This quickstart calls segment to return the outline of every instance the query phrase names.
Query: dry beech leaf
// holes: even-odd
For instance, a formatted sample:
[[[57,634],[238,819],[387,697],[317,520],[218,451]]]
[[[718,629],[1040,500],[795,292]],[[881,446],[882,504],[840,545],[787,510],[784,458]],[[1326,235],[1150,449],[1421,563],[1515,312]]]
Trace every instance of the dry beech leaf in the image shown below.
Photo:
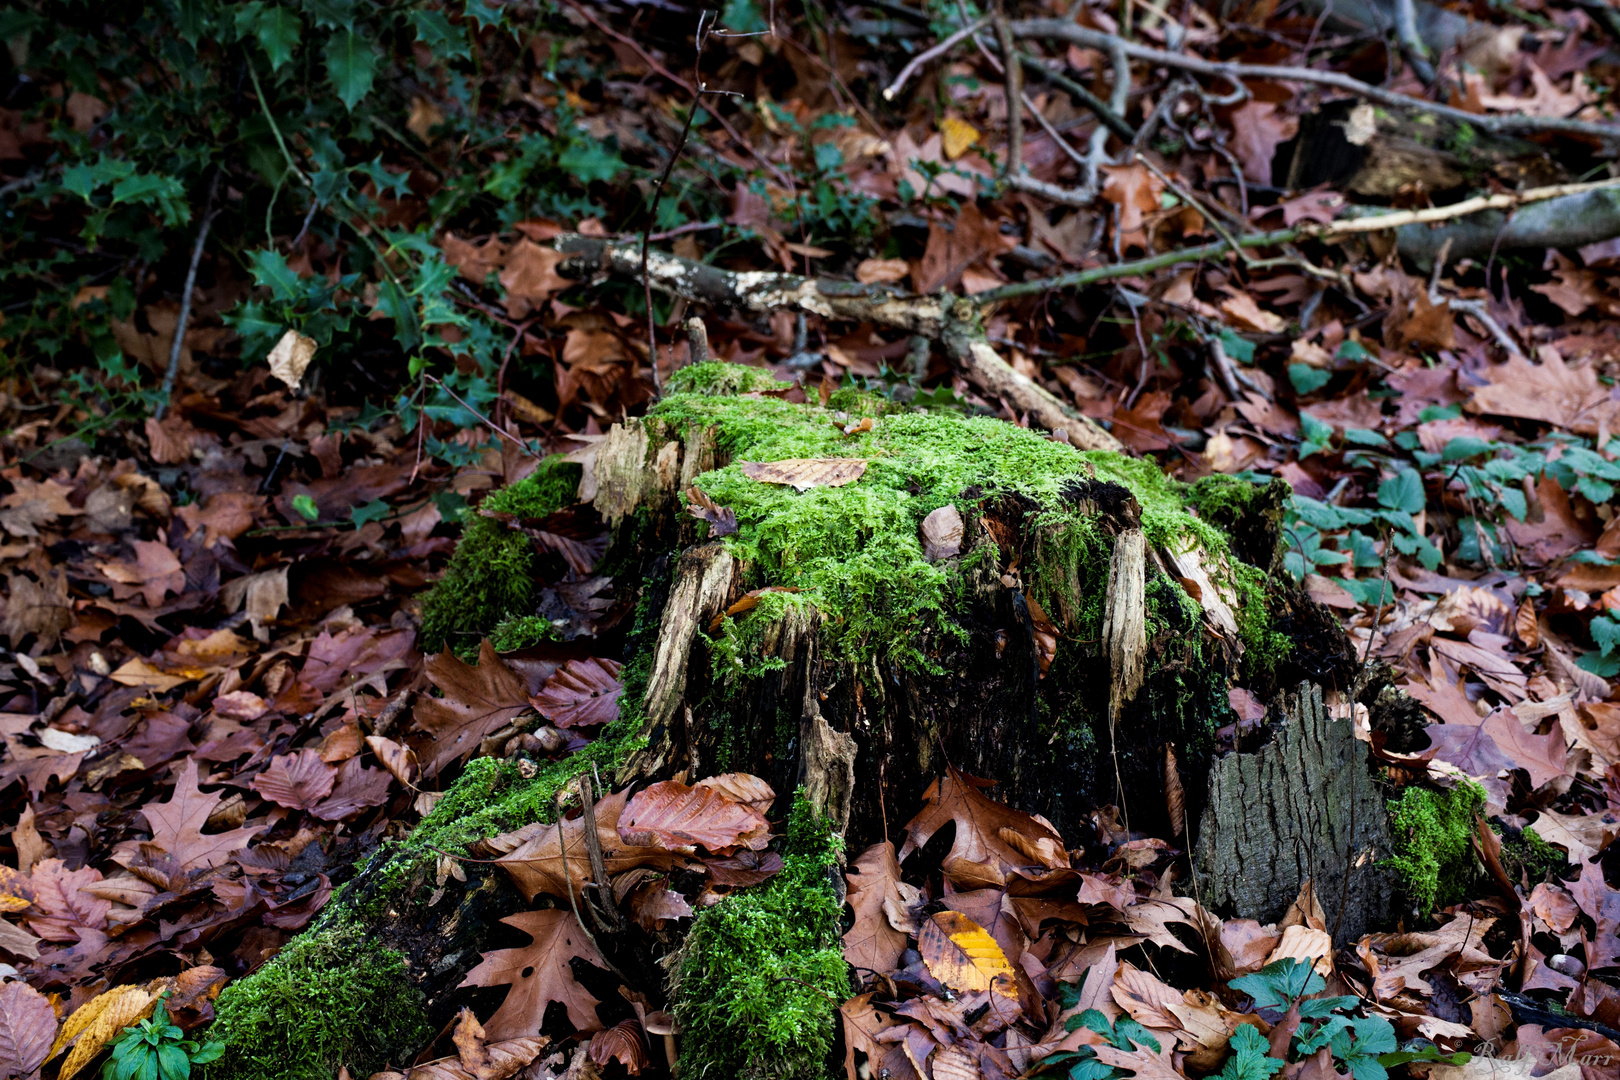
[[[820,458],[816,459],[786,459],[765,463],[740,462],[742,474],[759,482],[791,486],[801,493],[813,487],[841,487],[859,480],[867,469],[867,462],[859,459],[839,458]]]
[[[591,873],[583,816],[548,824],[534,823],[519,830],[481,842],[480,851],[499,856],[498,862],[529,901],[541,893],[567,900],[571,890],[576,903],[583,894],[583,886]],[[614,876],[641,866],[665,872],[684,862],[679,856],[660,848],[628,846],[618,833],[618,824],[626,805],[627,793],[622,791],[605,796],[596,805],[597,841],[603,853],[607,872]]]
[[[1182,1003],[1182,992],[1171,987],[1152,975],[1137,968],[1128,962],[1122,962],[1116,974],[1112,991],[1113,998],[1132,1018],[1145,1027],[1165,1031],[1175,1031],[1179,1025],[1169,1010],[1169,1006]]]
[[[619,821],[617,830],[624,843],[639,847],[654,847],[675,852],[689,851],[698,844],[714,853],[722,853],[739,846],[755,850],[764,850],[770,839],[769,826],[763,814],[749,806],[736,802],[711,787],[690,787],[675,781],[663,781],[649,786],[631,797]]]
[[[1266,960],[1267,965],[1285,959],[1295,959],[1311,962],[1318,973],[1325,977],[1331,973],[1333,968],[1332,954],[1333,950],[1331,935],[1324,930],[1297,924],[1284,928],[1281,940]]]
[[[121,1033],[124,1027],[132,1025],[149,1014],[156,997],[142,985],[127,985],[113,988],[84,1003],[67,1018],[51,1050],[53,1055],[71,1042],[73,1046],[59,1071],[59,1080],[68,1080],[95,1056],[105,1044]]]
[[[758,777],[747,773],[726,773],[701,780],[694,786],[710,788],[733,801],[752,808],[761,814],[766,814],[776,799],[776,793],[769,783]]]
[[[563,729],[607,724],[619,717],[619,701],[623,688],[618,677],[623,664],[613,660],[593,657],[583,660],[569,660],[553,674],[538,694],[530,699],[536,710],[556,727]]]
[[[372,735],[366,737],[366,743],[378,760],[396,780],[408,787],[413,786],[417,770],[417,762],[415,754],[409,747],[382,736]]]
[[[0,985],[0,1075],[24,1077],[32,1075],[52,1052],[54,1038],[57,1032],[57,1019],[49,999],[19,979]]]
[[[1003,950],[985,929],[961,913],[949,910],[936,913],[923,922],[918,948],[930,973],[944,985],[960,992],[990,990],[1005,997],[1016,998],[1018,993],[1014,972]]]
[[[920,531],[925,557],[931,563],[957,555],[961,552],[964,534],[964,524],[960,513],[954,505],[946,504],[929,513],[922,521]]]
[[[266,357],[272,375],[281,381],[290,389],[297,389],[303,376],[314,356],[317,346],[317,341],[289,328]]]

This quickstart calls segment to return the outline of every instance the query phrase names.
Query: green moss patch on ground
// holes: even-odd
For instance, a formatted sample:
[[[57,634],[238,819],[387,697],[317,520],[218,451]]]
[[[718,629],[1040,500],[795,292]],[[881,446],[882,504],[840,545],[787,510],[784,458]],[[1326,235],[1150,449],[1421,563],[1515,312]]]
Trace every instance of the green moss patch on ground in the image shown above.
[[[698,913],[674,968],[671,1003],[681,1030],[680,1068],[683,1075],[794,1080],[824,1077],[833,1045],[837,1008],[850,994],[849,972],[840,947],[841,902],[834,890],[834,876],[841,872],[842,842],[825,819],[819,819],[801,790],[790,815],[781,872],[768,883],[738,893]]]
[[[527,536],[479,513],[468,515],[461,539],[440,581],[422,596],[421,647],[431,654],[448,646],[456,650],[476,649],[480,639],[511,617],[532,615],[540,557]],[[581,475],[581,467],[555,455],[544,459],[534,473],[518,482],[491,493],[480,506],[481,511],[514,514],[521,517],[543,517],[575,502]]]
[[[355,927],[336,921],[298,936],[270,963],[228,987],[220,997],[209,1037],[225,1043],[225,1055],[205,1069],[208,1080],[330,1080],[345,1065],[353,1076],[366,1076],[430,1037],[423,997],[408,978],[402,957],[371,941]]]
[[[1404,789],[1398,799],[1390,800],[1391,829],[1398,851],[1388,862],[1399,874],[1405,894],[1420,913],[1461,901],[1479,869],[1472,845],[1478,815],[1485,805],[1485,791],[1470,781],[1464,781],[1446,792],[1412,785]]]

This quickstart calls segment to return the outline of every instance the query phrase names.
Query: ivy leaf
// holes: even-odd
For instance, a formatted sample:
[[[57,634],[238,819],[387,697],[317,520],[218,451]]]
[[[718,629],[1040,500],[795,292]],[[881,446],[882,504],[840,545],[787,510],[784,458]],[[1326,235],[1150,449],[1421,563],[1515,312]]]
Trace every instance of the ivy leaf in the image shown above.
[[[351,522],[358,528],[371,522],[381,520],[387,516],[392,509],[386,501],[379,499],[366,504],[352,508],[350,514]]]
[[[1296,1000],[1321,991],[1326,985],[1322,977],[1317,975],[1309,962],[1291,958],[1277,961],[1267,965],[1258,972],[1230,981],[1229,986],[1246,994],[1254,1000],[1256,1007],[1286,1010]]]
[[[349,111],[370,93],[377,71],[379,60],[376,51],[355,32],[347,31],[331,36],[326,47],[326,58],[329,77],[340,99]]]
[[[1251,1023],[1240,1024],[1231,1037],[1230,1044],[1233,1054],[1218,1075],[1217,1080],[1268,1080],[1284,1063],[1281,1059],[1269,1057],[1269,1043]]]
[[[432,10],[416,10],[409,13],[407,17],[416,31],[417,40],[426,46],[436,59],[443,61],[452,58],[470,59],[470,48],[462,29],[453,24],[440,12]]]

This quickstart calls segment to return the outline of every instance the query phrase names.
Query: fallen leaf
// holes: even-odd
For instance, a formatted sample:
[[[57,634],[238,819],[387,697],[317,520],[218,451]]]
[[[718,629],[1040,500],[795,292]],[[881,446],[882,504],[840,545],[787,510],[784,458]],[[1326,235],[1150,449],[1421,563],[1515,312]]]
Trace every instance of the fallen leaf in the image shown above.
[[[317,341],[289,328],[266,357],[271,375],[281,381],[290,389],[296,390],[317,349]]]
[[[842,938],[844,958],[860,975],[888,973],[896,968],[901,954],[908,946],[908,933],[895,926],[888,913],[890,908],[902,913],[917,900],[917,889],[901,881],[901,872],[893,843],[884,841],[869,848],[856,860],[847,876],[848,888],[846,901],[854,912],[854,922]]]
[[[49,1057],[57,1030],[56,1014],[48,998],[18,978],[0,985],[0,1076],[30,1077]]]
[[[961,156],[980,139],[980,132],[972,125],[954,116],[946,116],[938,124],[942,140],[942,148],[946,158],[953,161]]]
[[[1010,874],[1038,879],[1051,870],[1069,867],[1061,836],[1046,822],[985,797],[980,790],[987,782],[971,778],[951,767],[925,791],[923,809],[906,825],[907,839],[898,857],[903,862],[909,854],[925,845],[948,822],[956,825],[952,848],[942,863],[943,871],[964,888],[1005,885]],[[1010,830],[1028,840],[1028,845],[1009,844],[1002,830]],[[1041,858],[1032,858],[1030,851],[1038,851]]]
[[[593,657],[585,660],[569,660],[546,682],[541,691],[530,699],[535,709],[555,726],[562,729],[601,725],[618,720],[619,702],[623,689],[618,677],[622,665],[617,661]]]
[[[1009,998],[1017,998],[1018,992],[1013,970],[1001,948],[986,930],[964,915],[953,910],[936,913],[923,922],[918,948],[930,973],[944,985],[961,992],[989,990]]]
[[[813,487],[839,487],[858,481],[864,474],[868,464],[864,460],[841,458],[821,458],[817,459],[786,459],[765,463],[739,462],[742,473],[749,478],[760,482],[791,486],[801,493]]]
[[[767,814],[776,799],[775,790],[763,779],[748,773],[726,773],[699,780],[696,786],[710,788],[733,801],[751,808],[763,815]]]
[[[305,748],[294,753],[274,756],[265,770],[253,779],[251,787],[262,796],[281,806],[296,810],[309,810],[332,792],[336,776],[335,768],[323,761],[318,750]]]
[[[416,723],[434,738],[421,755],[425,775],[433,776],[446,766],[473,753],[483,738],[502,728],[530,708],[526,682],[497,655],[488,640],[482,641],[477,665],[467,665],[449,651],[428,659],[424,668],[429,681],[443,693],[443,697],[420,696],[415,709]]]
[[[204,794],[199,790],[196,758],[187,758],[178,775],[173,793],[167,802],[148,804],[140,810],[152,832],[151,842],[175,858],[184,869],[219,866],[228,860],[232,853],[246,847],[251,839],[268,828],[268,824],[241,828],[215,834],[201,832],[223,798],[218,794]],[[137,855],[141,841],[125,841],[115,848],[114,859],[125,865]]]
[[[126,985],[113,988],[80,1005],[67,1019],[51,1050],[52,1055],[71,1043],[72,1048],[59,1071],[59,1080],[67,1080],[99,1053],[105,1044],[116,1038],[124,1029],[150,1014],[156,1001],[156,996],[141,985]]]
[[[964,524],[960,513],[954,505],[947,504],[936,509],[925,516],[920,526],[920,533],[923,544],[925,558],[932,563],[958,555],[961,551],[964,534]]]
[[[655,847],[685,853],[698,844],[719,855],[739,846],[759,851],[769,843],[769,825],[759,811],[731,800],[714,788],[688,786],[675,781],[664,781],[648,786],[631,798],[618,824],[618,833],[625,843],[635,847]]]
[[[577,957],[597,967],[605,967],[605,963],[569,911],[553,909],[518,913],[500,920],[534,939],[527,946],[484,953],[481,962],[468,973],[459,987],[481,987],[510,986],[510,992],[485,1027],[488,1038],[498,1041],[537,1035],[549,1003],[563,1003],[570,1023],[579,1032],[593,1032],[603,1028],[594,1008],[600,1002],[575,980],[568,961]]]

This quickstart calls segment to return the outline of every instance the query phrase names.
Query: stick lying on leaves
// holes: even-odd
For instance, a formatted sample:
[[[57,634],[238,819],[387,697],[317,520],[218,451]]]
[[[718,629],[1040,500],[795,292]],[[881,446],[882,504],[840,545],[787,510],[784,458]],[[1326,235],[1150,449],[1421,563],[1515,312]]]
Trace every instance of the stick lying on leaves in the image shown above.
[[[1310,83],[1332,87],[1387,106],[1414,109],[1439,115],[1493,133],[1555,132],[1598,139],[1608,148],[1620,144],[1620,124],[1521,114],[1483,115],[1377,87],[1343,74],[1300,67],[1214,62],[1195,56],[1146,47],[1112,34],[1086,28],[1061,19],[1013,20],[1010,31],[1015,38],[1056,39],[1107,52],[1120,48],[1130,57],[1156,65],[1237,82],[1246,78]]]
[[[669,294],[721,308],[764,314],[781,309],[796,309],[842,320],[871,322],[938,340],[973,383],[1027,415],[1031,423],[1059,434],[1080,449],[1122,450],[1121,443],[1094,421],[1073,411],[1038,383],[1011,368],[988,343],[979,320],[979,301],[942,295],[916,296],[852,282],[813,279],[773,272],[733,272],[653,251],[647,264],[646,281]],[[577,276],[604,272],[639,281],[643,276],[640,250],[637,244],[563,233],[554,240],[555,249],[570,257],[558,269]]]

